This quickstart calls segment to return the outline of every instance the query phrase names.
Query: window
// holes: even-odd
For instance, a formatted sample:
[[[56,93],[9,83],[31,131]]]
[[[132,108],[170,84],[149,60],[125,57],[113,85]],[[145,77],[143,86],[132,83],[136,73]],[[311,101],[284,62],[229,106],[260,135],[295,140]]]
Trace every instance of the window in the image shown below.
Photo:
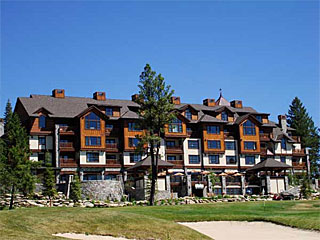
[[[226,194],[231,195],[241,195],[242,194],[241,189],[242,188],[227,188],[226,190]]]
[[[192,114],[190,110],[188,109],[186,109],[185,112],[185,117],[190,120],[192,119]]]
[[[141,161],[142,158],[141,154],[131,153],[130,154],[130,161],[131,163],[135,163]]]
[[[237,160],[236,156],[226,156],[226,160],[227,164],[237,164]]]
[[[222,195],[222,189],[220,188],[214,188],[214,194],[217,195]]]
[[[112,130],[113,128],[113,124],[107,124],[105,125],[106,129]]]
[[[249,141],[245,141],[244,144],[244,149],[247,150],[256,150],[256,142]]]
[[[129,138],[129,146],[132,147],[137,147],[140,141],[140,139],[136,138]]]
[[[113,109],[108,107],[108,108],[105,109],[105,114],[108,116],[113,116]]]
[[[99,162],[99,153],[97,152],[87,152],[87,162]]]
[[[90,146],[101,146],[101,137],[90,137],[86,136],[85,139],[85,145]]]
[[[46,117],[43,115],[42,114],[39,118],[39,127],[41,128],[45,128],[46,126]]]
[[[176,158],[176,156],[172,155],[168,155],[167,158],[167,160],[172,161],[178,160]]]
[[[262,116],[258,115],[256,116],[255,116],[258,121],[261,122],[262,122]]]
[[[109,160],[117,160],[117,156],[114,154],[106,154],[106,159]]]
[[[129,122],[128,127],[129,131],[141,131],[141,129],[138,125],[137,123]]]
[[[284,156],[280,157],[280,159],[282,163],[286,163],[286,157],[282,157]]]
[[[177,118],[175,118],[169,125],[169,129],[168,127],[169,132],[174,133],[182,133],[182,121]]]
[[[226,141],[225,144],[226,151],[227,150],[235,150],[235,142]]]
[[[247,120],[243,125],[243,134],[246,135],[256,135],[255,125],[249,120]]]
[[[200,162],[200,156],[198,155],[189,155],[189,163],[192,164],[199,164]]]
[[[198,140],[188,140],[188,148],[191,149],[199,149],[199,144]]]
[[[86,181],[97,180],[101,180],[102,178],[101,174],[86,174],[83,176],[83,180]]]
[[[115,144],[116,142],[116,140],[114,139],[106,139],[106,144]]]
[[[221,115],[221,119],[224,121],[228,121],[228,114],[226,112],[222,112]]]
[[[220,132],[220,127],[218,126],[207,126],[207,133],[210,134],[219,134]]]
[[[44,136],[39,136],[39,145],[46,146],[46,137]]]
[[[85,117],[85,128],[88,129],[93,129],[100,130],[100,119],[95,113],[91,113]]]
[[[219,155],[210,155],[208,156],[209,160],[209,164],[219,164]]]
[[[170,148],[171,147],[175,147],[175,141],[166,141],[166,146]]]
[[[220,140],[208,140],[207,145],[208,143],[208,149],[221,149],[221,145]]]
[[[104,180],[117,180],[117,178],[115,174],[109,174],[104,176]]]
[[[245,156],[245,163],[246,165],[250,165],[255,164],[255,156]]]
[[[286,140],[287,139],[283,138],[281,140],[281,148],[285,150],[286,150]]]

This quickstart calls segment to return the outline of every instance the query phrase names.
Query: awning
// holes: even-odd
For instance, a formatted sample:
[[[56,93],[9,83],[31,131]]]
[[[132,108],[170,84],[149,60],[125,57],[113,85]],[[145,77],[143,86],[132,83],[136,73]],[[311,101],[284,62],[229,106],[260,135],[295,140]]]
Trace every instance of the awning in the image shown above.
[[[246,170],[247,172],[251,171],[255,172],[262,171],[272,171],[283,170],[288,169],[293,167],[291,166],[286,164],[279,161],[277,161],[271,158],[269,158],[261,162]]]

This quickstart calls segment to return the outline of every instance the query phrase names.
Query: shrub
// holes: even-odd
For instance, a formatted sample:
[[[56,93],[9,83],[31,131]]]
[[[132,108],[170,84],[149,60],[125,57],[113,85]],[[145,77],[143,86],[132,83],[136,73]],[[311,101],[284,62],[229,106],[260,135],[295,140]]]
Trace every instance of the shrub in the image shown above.
[[[78,202],[81,198],[81,184],[78,176],[76,175],[70,186],[71,187],[70,192],[70,196],[69,196],[74,202]]]

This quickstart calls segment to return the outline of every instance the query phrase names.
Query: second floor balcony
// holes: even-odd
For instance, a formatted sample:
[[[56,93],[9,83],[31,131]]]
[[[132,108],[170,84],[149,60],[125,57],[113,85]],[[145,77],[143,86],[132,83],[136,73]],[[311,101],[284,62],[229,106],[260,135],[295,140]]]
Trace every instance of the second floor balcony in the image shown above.
[[[60,151],[74,151],[75,149],[74,150],[74,146],[73,142],[61,142],[59,143]]]
[[[166,152],[169,153],[183,153],[183,146],[181,145],[167,145],[166,148]]]
[[[60,125],[59,130],[60,135],[74,135],[75,133],[75,129],[74,127],[66,126],[61,126]]]
[[[116,152],[118,151],[118,144],[116,143],[107,143],[106,142],[105,147],[107,151]]]
[[[63,167],[77,167],[77,163],[75,159],[73,158],[61,158],[59,159],[60,163],[60,166]]]

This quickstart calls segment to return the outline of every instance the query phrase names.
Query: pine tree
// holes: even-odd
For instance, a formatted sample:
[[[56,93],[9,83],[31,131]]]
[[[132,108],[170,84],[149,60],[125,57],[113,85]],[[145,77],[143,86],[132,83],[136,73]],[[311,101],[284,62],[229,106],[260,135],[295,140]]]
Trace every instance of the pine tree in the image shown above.
[[[287,117],[289,126],[296,129],[296,134],[301,137],[301,144],[303,148],[310,148],[309,154],[310,166],[310,171],[311,175],[319,177],[318,163],[319,159],[320,139],[319,128],[315,126],[314,122],[303,105],[301,101],[298,97],[295,97],[290,105]]]
[[[26,195],[33,192],[35,184],[35,178],[32,173],[33,163],[29,160],[30,154],[27,132],[25,130],[21,125],[20,120],[17,114],[13,113],[10,102],[8,101],[5,114],[5,134],[3,138],[3,145],[1,161],[0,166],[0,178],[1,182],[6,188],[5,190],[11,192],[11,197],[9,210],[13,208],[14,195],[16,191],[19,191]]]
[[[166,84],[161,74],[157,75],[155,71],[152,70],[149,64],[147,64],[140,76],[139,92],[138,97],[135,101],[140,105],[139,114],[141,120],[140,125],[147,131],[141,138],[140,146],[141,146],[147,143],[149,147],[149,152],[151,159],[151,166],[152,172],[150,196],[150,205],[154,205],[155,190],[157,178],[159,154],[161,137],[163,137],[164,133],[165,125],[171,122],[175,115],[173,114],[174,106],[171,102],[171,97],[174,91],[170,89],[172,87]]]
[[[70,187],[70,194],[69,198],[73,200],[74,202],[78,202],[81,198],[81,184],[78,176],[76,174],[74,178],[74,179],[71,184]]]
[[[46,152],[45,157],[45,168],[43,176],[43,195],[48,196],[50,201],[50,206],[52,206],[52,199],[57,193],[57,191],[55,187],[56,185],[55,180],[55,176],[54,169],[53,171],[51,164],[50,166],[51,157],[49,152]]]

